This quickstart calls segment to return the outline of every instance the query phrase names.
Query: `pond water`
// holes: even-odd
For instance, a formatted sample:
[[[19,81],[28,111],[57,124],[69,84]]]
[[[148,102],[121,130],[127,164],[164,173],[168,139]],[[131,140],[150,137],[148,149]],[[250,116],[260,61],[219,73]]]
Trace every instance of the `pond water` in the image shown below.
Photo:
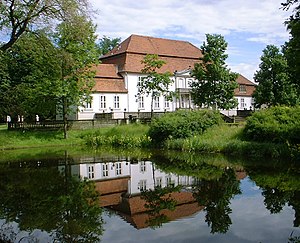
[[[300,242],[300,167],[298,163],[270,161],[249,161],[241,159],[228,158],[218,155],[207,155],[174,153],[158,151],[113,151],[108,149],[104,151],[67,151],[50,149],[52,150],[7,152],[0,155],[0,242],[156,242]]]

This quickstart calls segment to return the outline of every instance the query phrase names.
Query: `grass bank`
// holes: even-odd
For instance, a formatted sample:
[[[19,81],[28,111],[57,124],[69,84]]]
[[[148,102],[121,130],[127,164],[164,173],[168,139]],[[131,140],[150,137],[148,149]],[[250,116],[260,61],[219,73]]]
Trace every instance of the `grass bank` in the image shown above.
[[[85,138],[86,135],[92,132],[91,130],[72,130],[68,132],[68,139],[63,139],[63,131],[8,131],[6,125],[0,125],[0,150],[16,149],[25,148],[37,147],[58,146],[65,146],[80,145],[84,145],[86,141]]]
[[[201,135],[197,135],[189,138],[183,139],[169,140],[165,143],[167,148],[173,150],[179,150],[189,152],[214,153],[219,153],[249,157],[256,158],[268,157],[269,158],[288,158],[292,156],[291,149],[288,144],[282,143],[275,143],[261,142],[247,141],[243,139],[243,126],[233,127],[225,125],[215,126],[208,129]]]
[[[0,150],[39,147],[47,147],[54,146],[58,147],[65,146],[82,146],[86,145],[91,148],[97,148],[107,146],[111,146],[115,148],[122,148],[126,149],[139,148],[150,148],[156,146],[147,134],[150,126],[138,124],[117,126],[91,130],[72,130],[68,132],[68,140],[63,139],[63,131],[7,131],[5,126],[0,126]],[[274,143],[247,141],[243,139],[242,132],[245,127],[232,127],[225,125],[216,125],[206,130],[203,134],[181,139],[172,139],[165,142],[162,148],[169,150],[200,153],[218,153],[256,158],[282,158],[287,159],[291,158],[300,159],[300,149],[295,147],[291,147],[286,143]]]
[[[210,128],[209,128],[202,134],[182,139],[170,139],[165,141],[162,147],[163,149],[188,152],[203,153],[218,153],[255,158],[264,158],[286,159],[298,156],[299,160],[299,150],[295,150],[286,143],[272,143],[264,142],[246,141],[243,137],[243,126],[216,125]],[[123,126],[119,126],[107,129],[103,129],[89,134],[86,136],[87,144],[92,147],[110,146],[122,148],[147,148],[156,146],[147,134],[149,127],[145,125],[135,124],[137,125]]]

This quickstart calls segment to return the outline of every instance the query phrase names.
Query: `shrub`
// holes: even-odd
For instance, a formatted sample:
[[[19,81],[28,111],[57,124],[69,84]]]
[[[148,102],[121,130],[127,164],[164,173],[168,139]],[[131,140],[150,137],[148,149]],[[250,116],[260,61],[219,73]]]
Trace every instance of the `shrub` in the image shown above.
[[[179,110],[179,111],[168,113],[163,116],[153,120],[150,125],[150,130],[149,128],[148,134],[151,138],[154,144],[161,144],[168,139],[173,138],[171,139],[186,138],[192,136],[196,134],[201,134],[208,128],[216,124],[220,124],[222,122],[222,118],[219,112],[210,110],[187,111],[183,110]]]
[[[300,107],[290,107],[279,106],[255,112],[252,116],[248,118],[244,131],[244,136],[248,139],[263,142],[261,141],[274,142],[288,142],[294,144],[300,143]]]

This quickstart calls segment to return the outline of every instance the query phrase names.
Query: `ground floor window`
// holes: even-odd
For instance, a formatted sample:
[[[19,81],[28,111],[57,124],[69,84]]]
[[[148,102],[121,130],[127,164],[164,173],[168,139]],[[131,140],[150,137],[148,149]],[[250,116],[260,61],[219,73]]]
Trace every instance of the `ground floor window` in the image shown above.
[[[138,101],[139,102],[138,105],[139,109],[144,109],[144,97],[143,96],[139,98]]]
[[[120,100],[119,96],[114,96],[114,109],[119,109],[120,108],[119,104]]]
[[[106,96],[100,96],[100,108],[102,109],[106,109]]]
[[[154,97],[154,107],[155,109],[159,109],[160,108],[160,104],[159,104],[160,102],[159,98],[161,97]]]

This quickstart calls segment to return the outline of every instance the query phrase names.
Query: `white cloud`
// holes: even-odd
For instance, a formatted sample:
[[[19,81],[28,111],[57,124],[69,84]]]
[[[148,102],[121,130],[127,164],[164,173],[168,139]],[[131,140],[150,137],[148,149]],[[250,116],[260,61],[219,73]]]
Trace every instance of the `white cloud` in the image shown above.
[[[188,0],[184,1],[170,0],[166,0],[162,1],[158,0],[130,1],[126,0],[112,0],[108,1],[100,0],[92,0],[94,6],[99,9],[99,15],[97,19],[99,23],[99,33],[120,33],[127,36],[121,36],[124,38],[133,33],[153,35],[162,31],[167,31],[176,32],[176,28],[180,27],[182,34],[192,35],[195,39],[201,36],[205,33],[218,33],[224,35],[229,35],[232,31],[245,32],[256,34],[261,34],[272,35],[276,38],[286,38],[282,34],[285,29],[283,23],[289,14],[281,9],[279,0],[255,0],[251,1],[235,0],[209,1],[204,0],[194,1]]]
[[[157,37],[186,40],[198,47],[202,44],[205,39],[205,33],[215,33],[224,35],[226,40],[230,40],[228,54],[233,56],[229,61],[233,71],[240,72],[249,79],[253,81],[253,74],[257,69],[262,49],[268,44],[282,45],[288,38],[288,34],[283,23],[291,13],[281,9],[280,1],[276,0],[253,0],[249,1],[239,0],[187,0],[183,1],[173,0],[146,0],[140,1],[118,0],[91,0],[95,8],[99,9],[99,14],[96,19],[98,26],[98,33],[99,37],[105,35],[111,37],[121,37],[123,40],[132,34],[138,34]]]

